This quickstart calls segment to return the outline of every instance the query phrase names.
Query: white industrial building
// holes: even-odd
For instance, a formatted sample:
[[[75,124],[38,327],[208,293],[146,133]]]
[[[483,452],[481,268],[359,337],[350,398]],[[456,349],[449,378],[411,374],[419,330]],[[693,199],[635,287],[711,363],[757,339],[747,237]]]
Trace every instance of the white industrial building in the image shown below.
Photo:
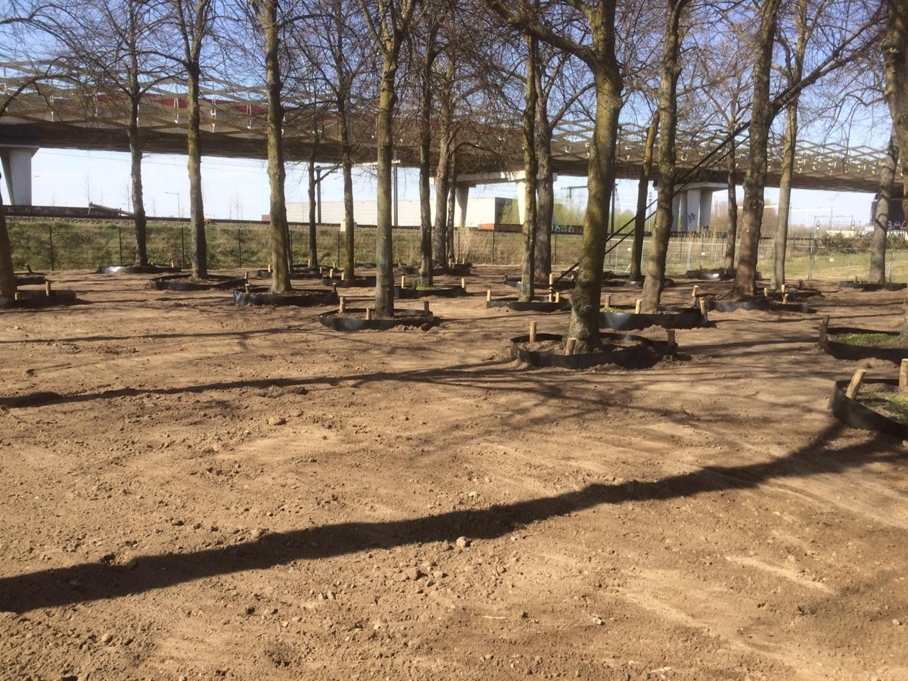
[[[470,197],[467,207],[465,219],[461,220],[459,205],[455,211],[454,225],[464,224],[474,228],[481,224],[501,223],[502,216],[508,212],[513,200],[500,197]],[[397,204],[397,219],[393,221],[397,226],[420,226],[420,202],[416,200],[399,200]],[[344,218],[344,205],[342,201],[322,202],[320,219],[317,214],[316,220],[321,224],[340,224]],[[359,225],[375,225],[377,221],[376,201],[354,201],[354,220]],[[287,203],[287,216],[290,223],[307,223],[309,219],[309,202]],[[435,205],[432,200],[432,218],[434,223]]]

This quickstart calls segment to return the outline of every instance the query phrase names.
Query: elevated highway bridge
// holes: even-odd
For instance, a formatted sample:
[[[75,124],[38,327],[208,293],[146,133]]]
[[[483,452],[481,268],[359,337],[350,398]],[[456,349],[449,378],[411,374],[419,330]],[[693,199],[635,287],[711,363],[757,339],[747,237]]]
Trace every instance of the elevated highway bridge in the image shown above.
[[[40,148],[129,152],[126,130],[128,108],[125,96],[119,92],[89,93],[56,81],[32,81],[36,68],[19,64],[0,64],[5,75],[0,78],[0,98],[6,97],[6,111],[0,118],[0,154],[12,204],[31,205],[31,156]],[[231,158],[267,159],[264,91],[223,82],[209,82],[201,91],[202,155]],[[468,152],[459,159],[458,202],[464,210],[469,187],[483,182],[522,181],[521,121],[490,115],[483,120],[472,118],[459,121],[462,135],[471,141]],[[792,183],[795,188],[876,193],[884,153],[881,149],[801,142]],[[678,166],[688,185],[680,191],[681,211],[699,226],[707,226],[712,193],[727,185],[728,171],[724,153],[712,153],[726,138],[721,131],[693,132],[678,130]],[[141,144],[145,153],[185,154],[187,119],[185,90],[178,81],[158,83],[142,97],[139,116]],[[341,152],[337,120],[325,106],[287,105],[284,134],[286,160],[331,164],[340,162]],[[560,124],[552,142],[555,172],[564,176],[585,177],[593,121],[573,120]],[[646,134],[644,127],[625,123],[619,132],[617,178],[636,179],[640,175]],[[355,161],[363,163],[375,161],[374,113],[360,111],[352,116],[351,135],[355,141]],[[402,115],[399,121],[396,153],[402,167],[418,166],[415,122]],[[781,173],[781,143],[776,139],[769,152],[768,186],[778,186]],[[746,137],[735,140],[739,157],[734,181],[740,185],[746,172]]]

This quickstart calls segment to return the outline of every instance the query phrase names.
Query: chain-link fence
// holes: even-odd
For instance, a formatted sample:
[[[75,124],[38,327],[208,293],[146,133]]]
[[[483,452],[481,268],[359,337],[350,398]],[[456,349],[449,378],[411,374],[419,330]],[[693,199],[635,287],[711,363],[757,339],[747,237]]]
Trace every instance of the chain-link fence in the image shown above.
[[[134,262],[135,240],[132,225],[52,222],[9,222],[14,264],[18,270],[28,265],[37,270],[81,269]],[[787,279],[845,280],[869,276],[870,253],[866,242],[813,238],[789,240],[786,261]],[[270,260],[270,228],[258,222],[206,225],[209,268],[216,269],[265,267]],[[455,231],[454,256],[458,262],[519,266],[522,260],[523,240],[521,233],[460,229]],[[721,268],[724,264],[725,240],[715,235],[696,234],[673,237],[669,244],[666,273],[676,276],[689,270]],[[150,262],[190,267],[191,232],[188,224],[150,223],[147,229],[147,249]],[[317,230],[318,263],[332,265],[344,262],[345,234],[337,225],[320,225]],[[555,271],[565,269],[578,262],[582,245],[582,235],[552,233],[552,252]],[[420,233],[418,229],[402,228],[392,231],[393,261],[405,264],[419,264]],[[893,235],[887,253],[887,275],[891,281],[908,281],[908,241]],[[360,226],[354,231],[356,262],[375,262],[376,228]],[[629,271],[632,245],[628,238],[606,254],[605,269],[618,273]],[[304,264],[309,258],[309,233],[307,225],[290,226],[293,261]],[[767,278],[772,270],[773,245],[770,239],[762,240],[759,249],[759,267]],[[644,259],[652,240],[644,239]]]

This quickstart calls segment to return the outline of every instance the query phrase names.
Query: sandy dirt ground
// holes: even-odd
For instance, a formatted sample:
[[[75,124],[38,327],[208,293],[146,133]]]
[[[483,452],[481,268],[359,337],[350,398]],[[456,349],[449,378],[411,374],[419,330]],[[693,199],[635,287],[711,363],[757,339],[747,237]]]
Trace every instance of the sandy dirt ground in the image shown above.
[[[860,363],[835,360],[816,349],[819,315],[830,314],[834,325],[896,329],[903,293],[860,293],[817,282],[816,315],[757,312],[711,313],[715,327],[676,332],[683,357],[645,370],[597,369],[578,372],[528,368],[510,359],[507,342],[537,320],[540,332],[566,332],[567,317],[485,308],[485,289],[504,296],[503,269],[479,268],[467,280],[472,296],[429,300],[443,324],[428,331],[336,333],[318,324],[316,308],[235,308],[228,293],[148,290],[145,275],[52,274],[55,287],[76,290],[85,304],[56,309],[0,312],[0,678],[64,681],[123,679],[508,679],[512,678],[803,680],[908,680],[908,473],[903,442],[842,426],[826,409],[834,380],[850,377]],[[682,281],[664,297],[669,303],[688,299],[691,283]],[[895,366],[870,360],[868,375],[897,376]],[[634,291],[610,287],[613,304],[633,304]]]

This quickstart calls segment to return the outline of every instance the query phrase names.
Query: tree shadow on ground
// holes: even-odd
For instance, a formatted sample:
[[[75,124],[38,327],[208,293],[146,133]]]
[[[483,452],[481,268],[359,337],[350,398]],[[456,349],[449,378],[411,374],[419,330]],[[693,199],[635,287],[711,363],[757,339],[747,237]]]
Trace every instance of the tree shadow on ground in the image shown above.
[[[181,554],[163,554],[138,557],[134,568],[104,563],[88,563],[0,578],[0,610],[19,612],[128,596],[206,578],[250,570],[264,570],[298,561],[325,559],[358,552],[432,542],[452,541],[463,534],[480,541],[500,538],[521,527],[600,506],[636,501],[657,502],[728,490],[754,489],[766,481],[843,472],[873,463],[902,461],[907,457],[895,441],[878,434],[835,450],[831,443],[845,427],[837,423],[826,428],[809,445],[771,461],[735,466],[712,466],[650,482],[629,481],[616,484],[593,483],[573,492],[480,509],[457,511],[402,520],[378,522],[349,522],[265,535],[255,541]]]

